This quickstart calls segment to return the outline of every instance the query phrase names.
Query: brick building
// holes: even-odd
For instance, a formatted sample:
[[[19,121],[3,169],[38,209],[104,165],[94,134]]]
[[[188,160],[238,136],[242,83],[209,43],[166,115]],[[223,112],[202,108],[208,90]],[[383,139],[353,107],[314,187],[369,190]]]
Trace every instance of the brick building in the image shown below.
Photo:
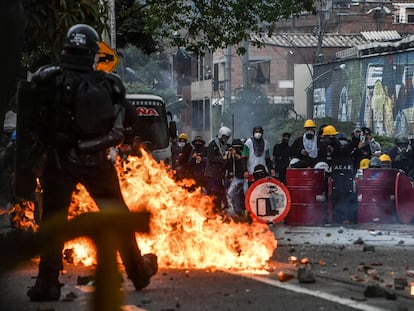
[[[214,136],[222,122],[221,116],[234,93],[247,85],[259,87],[274,104],[291,105],[296,113],[304,117],[313,117],[313,96],[308,92],[314,81],[313,68],[315,64],[328,64],[337,60],[340,53],[359,46],[375,45],[380,42],[392,42],[408,36],[414,29],[414,4],[409,1],[368,1],[335,0],[331,1],[318,1],[316,14],[306,13],[277,23],[278,33],[269,38],[264,36],[259,40],[266,45],[260,49],[251,44],[245,44],[248,52],[244,55],[237,55],[236,46],[201,57],[181,51],[181,57],[177,57],[174,65],[177,83],[177,94],[183,98],[184,106],[181,117],[181,129],[192,136],[201,135],[207,140]],[[252,41],[260,39],[256,34],[252,34]],[[180,66],[181,60],[189,66]]]

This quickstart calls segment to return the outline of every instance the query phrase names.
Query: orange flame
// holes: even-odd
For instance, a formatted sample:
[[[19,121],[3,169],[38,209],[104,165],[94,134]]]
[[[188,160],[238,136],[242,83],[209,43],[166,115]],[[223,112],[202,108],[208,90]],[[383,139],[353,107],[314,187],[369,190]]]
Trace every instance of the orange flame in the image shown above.
[[[251,224],[234,222],[231,218],[218,215],[213,212],[212,198],[202,193],[200,188],[190,192],[184,187],[193,181],[187,180],[178,184],[174,179],[171,171],[162,163],[158,163],[146,152],[142,150],[142,157],[132,157],[122,164],[117,164],[122,191],[126,202],[131,211],[149,210],[152,215],[149,234],[137,234],[137,242],[143,254],[150,252],[157,254],[160,267],[179,268],[193,268],[234,269],[246,271],[263,270],[277,245],[276,238],[267,225],[255,222]],[[84,188],[81,187],[79,192],[74,197],[70,213],[72,217],[82,212],[98,210]],[[89,260],[90,253],[82,260],[79,255],[80,249],[79,244],[86,244],[83,251],[94,246],[90,241],[83,239],[77,239],[67,242],[65,248],[73,248],[76,257],[75,262],[80,261],[87,266],[93,262]]]

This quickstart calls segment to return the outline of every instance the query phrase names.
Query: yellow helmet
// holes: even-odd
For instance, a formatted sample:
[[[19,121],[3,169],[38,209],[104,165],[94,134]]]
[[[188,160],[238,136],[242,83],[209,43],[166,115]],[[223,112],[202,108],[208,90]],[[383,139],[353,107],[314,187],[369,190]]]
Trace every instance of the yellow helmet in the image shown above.
[[[188,141],[188,135],[184,133],[181,133],[178,137],[179,141],[181,139]]]
[[[323,131],[322,135],[325,136],[330,136],[337,135],[338,133],[335,127],[331,125],[326,125],[328,126],[323,127]]]
[[[359,166],[360,169],[364,169],[369,168],[370,160],[366,158],[365,158],[361,160]]]
[[[382,154],[379,158],[381,162],[391,162],[391,157],[387,154]]]
[[[307,119],[304,123],[304,128],[315,128],[317,127],[315,123],[312,119]]]

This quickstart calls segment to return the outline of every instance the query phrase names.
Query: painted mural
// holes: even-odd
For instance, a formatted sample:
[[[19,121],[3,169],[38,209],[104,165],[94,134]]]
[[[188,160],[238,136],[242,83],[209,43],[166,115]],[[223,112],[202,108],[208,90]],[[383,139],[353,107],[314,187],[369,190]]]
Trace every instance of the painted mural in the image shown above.
[[[398,134],[414,135],[414,50],[397,53],[365,57],[358,59],[348,60],[343,62],[319,65],[314,65],[314,78],[313,99],[314,105],[313,114],[314,118],[325,117],[334,117],[341,121],[351,121],[362,127],[366,126],[372,129],[376,134],[392,137]]]

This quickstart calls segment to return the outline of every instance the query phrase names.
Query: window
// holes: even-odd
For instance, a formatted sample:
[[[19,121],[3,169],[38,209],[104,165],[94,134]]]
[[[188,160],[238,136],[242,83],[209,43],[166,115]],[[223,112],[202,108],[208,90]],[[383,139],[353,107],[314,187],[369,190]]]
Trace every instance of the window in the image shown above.
[[[192,126],[193,130],[200,131],[208,131],[210,128],[210,101],[208,98],[204,98],[206,99],[200,100],[192,101]]]
[[[213,66],[213,89],[214,91],[218,91],[219,89],[219,64],[217,63],[216,62]]]
[[[250,82],[253,84],[266,84],[270,83],[270,60],[258,60],[256,61],[250,61],[249,63],[250,77]]]

